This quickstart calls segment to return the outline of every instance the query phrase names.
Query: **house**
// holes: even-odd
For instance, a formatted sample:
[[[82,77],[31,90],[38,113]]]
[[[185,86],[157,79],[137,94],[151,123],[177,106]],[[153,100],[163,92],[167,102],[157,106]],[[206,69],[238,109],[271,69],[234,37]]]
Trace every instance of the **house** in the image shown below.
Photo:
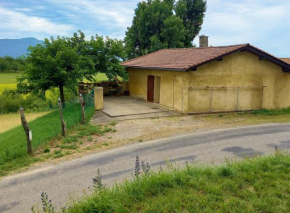
[[[129,90],[130,96],[153,102],[176,109],[184,113],[218,112],[227,111],[232,111],[251,110],[263,108],[281,108],[290,106],[290,61],[280,59],[260,49],[249,44],[213,47],[208,47],[208,36],[200,36],[200,48],[189,48],[167,49],[160,50],[122,63],[122,65],[126,67],[129,74]]]

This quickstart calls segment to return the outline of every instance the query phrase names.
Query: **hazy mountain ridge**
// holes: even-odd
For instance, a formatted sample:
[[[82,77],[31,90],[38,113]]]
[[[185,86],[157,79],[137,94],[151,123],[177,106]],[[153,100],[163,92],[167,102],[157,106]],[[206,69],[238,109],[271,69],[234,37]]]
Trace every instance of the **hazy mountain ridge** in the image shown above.
[[[0,57],[6,56],[17,57],[24,55],[26,55],[27,51],[27,48],[30,46],[34,46],[43,42],[44,41],[39,40],[35,38],[22,38],[20,39],[0,39]]]

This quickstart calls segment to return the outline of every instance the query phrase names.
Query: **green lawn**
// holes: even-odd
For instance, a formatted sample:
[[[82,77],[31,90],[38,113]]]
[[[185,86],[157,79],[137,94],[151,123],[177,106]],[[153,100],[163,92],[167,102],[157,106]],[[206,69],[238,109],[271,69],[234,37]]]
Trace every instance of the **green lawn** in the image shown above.
[[[230,162],[225,165],[208,167],[188,166],[184,169],[173,169],[169,172],[162,171],[138,178],[132,182],[128,181],[122,184],[117,185],[109,189],[99,190],[69,207],[67,212],[73,213],[86,212],[174,212],[275,212],[279,213],[286,212],[290,212],[290,156],[277,153],[273,156],[263,157],[259,157],[238,162]]]
[[[21,125],[10,130],[0,134],[0,176],[6,175],[8,172],[28,165],[38,159],[28,156],[26,152],[26,139],[24,131]],[[34,150],[41,146],[45,145],[55,137],[60,136],[61,132],[61,127],[59,115],[59,111],[55,110],[50,113],[29,122],[30,129],[32,130],[33,136],[32,145]],[[64,109],[64,117],[66,124],[68,130],[81,121],[81,112],[79,104],[71,104]],[[86,106],[86,115],[88,120],[93,116],[95,111],[93,106]]]

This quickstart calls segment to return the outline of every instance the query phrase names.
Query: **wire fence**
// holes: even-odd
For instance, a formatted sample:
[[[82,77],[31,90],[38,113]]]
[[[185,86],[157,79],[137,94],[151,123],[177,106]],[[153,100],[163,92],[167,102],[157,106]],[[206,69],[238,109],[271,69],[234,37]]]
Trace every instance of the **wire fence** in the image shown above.
[[[54,109],[44,112],[24,113],[24,119],[28,121],[29,128],[25,131],[21,125],[20,113],[0,114],[0,168],[3,163],[8,162],[15,159],[27,156],[27,151],[26,144],[28,144],[25,134],[29,134],[29,141],[31,141],[31,150],[34,150],[41,146],[45,145],[54,138],[61,136],[63,130],[61,126],[62,121],[63,121],[67,130],[72,129],[75,125],[83,123],[84,119],[88,123],[95,113],[94,102],[94,96],[93,92],[91,92],[82,96],[82,98],[85,104],[82,103],[80,97],[76,97],[66,102],[65,107],[62,108],[62,113],[58,109]],[[26,122],[22,120],[24,127]],[[60,114],[64,115],[60,116]]]
[[[0,134],[21,125],[20,118],[20,114],[17,112],[13,113],[0,114]],[[78,96],[66,101],[65,102],[65,107],[63,107],[63,111],[66,116],[73,115],[78,117],[78,122],[82,121],[81,120],[81,108],[80,97]],[[33,111],[25,109],[25,106],[24,108],[24,112],[27,118],[28,123],[29,122],[47,114],[54,112],[59,110],[58,102],[54,101],[56,102],[50,104],[49,107],[46,107],[42,109]],[[94,112],[94,89],[87,94],[82,94],[84,103],[85,101],[85,106],[86,112],[90,118]],[[19,108],[20,110],[20,105]]]

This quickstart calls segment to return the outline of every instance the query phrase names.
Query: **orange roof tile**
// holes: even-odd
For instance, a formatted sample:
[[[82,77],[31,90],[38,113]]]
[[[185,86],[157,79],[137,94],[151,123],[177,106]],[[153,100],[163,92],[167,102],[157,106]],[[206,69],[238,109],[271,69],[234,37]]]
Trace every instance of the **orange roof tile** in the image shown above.
[[[280,58],[281,60],[289,64],[290,64],[290,58]]]
[[[142,56],[123,62],[122,65],[126,67],[138,68],[155,69],[174,70],[185,71],[190,69],[201,65],[224,56],[231,53],[241,50],[245,48],[251,49],[250,53],[251,52],[258,55],[267,55],[267,58],[271,61],[278,64],[283,68],[290,69],[290,65],[279,59],[249,44],[239,44],[241,45],[221,46],[217,47],[199,48],[187,48],[165,49],[161,50]]]

